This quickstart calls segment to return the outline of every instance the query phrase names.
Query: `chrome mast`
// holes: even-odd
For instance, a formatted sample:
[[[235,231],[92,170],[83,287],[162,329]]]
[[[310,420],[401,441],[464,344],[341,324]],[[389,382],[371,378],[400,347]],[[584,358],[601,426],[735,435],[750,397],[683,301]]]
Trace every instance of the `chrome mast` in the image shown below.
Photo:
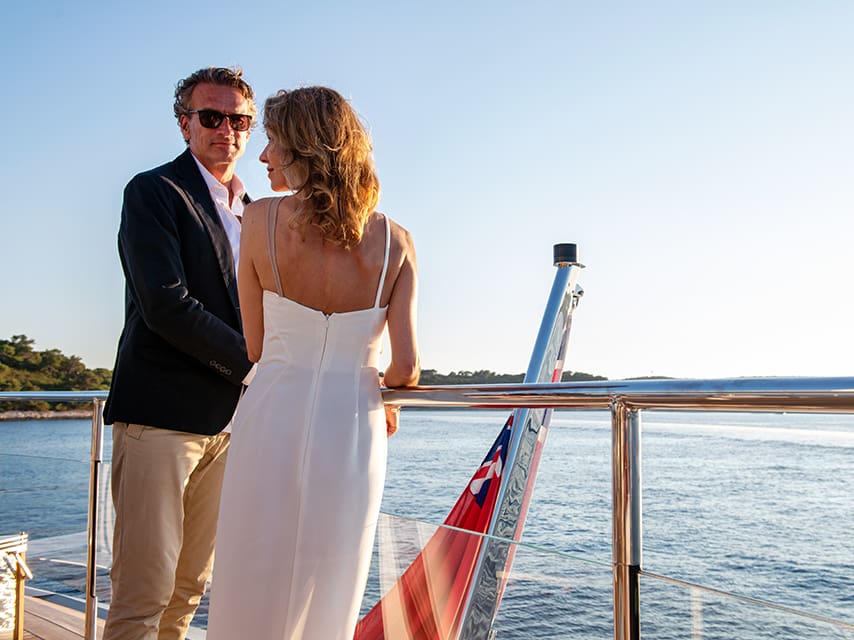
[[[521,536],[530,496],[533,489],[541,448],[545,441],[553,409],[523,408],[514,410],[512,429],[503,478],[490,524],[485,535],[517,541]],[[577,245],[568,243],[555,245],[553,249],[554,263],[557,270],[524,381],[528,383],[560,382],[567,350],[572,317],[583,291],[576,283],[583,265],[577,260]],[[480,550],[469,593],[464,608],[458,639],[469,640],[488,638],[502,597],[509,567],[513,560],[514,548],[510,543],[486,537]]]

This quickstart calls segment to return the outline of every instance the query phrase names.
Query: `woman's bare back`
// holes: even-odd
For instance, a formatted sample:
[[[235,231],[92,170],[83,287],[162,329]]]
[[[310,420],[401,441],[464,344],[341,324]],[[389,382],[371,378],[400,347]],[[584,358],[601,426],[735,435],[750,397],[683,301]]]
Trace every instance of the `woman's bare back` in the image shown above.
[[[348,250],[322,239],[317,228],[309,226],[304,238],[300,229],[293,228],[292,221],[296,214],[297,198],[286,197],[280,200],[275,218],[275,239],[276,261],[285,297],[305,306],[329,314],[360,310],[372,307],[381,275],[385,250],[385,223],[383,215],[374,211],[367,220],[361,242]],[[380,306],[387,306],[400,267],[402,250],[400,240],[395,241],[394,225],[392,225],[388,274],[380,300]],[[277,288],[270,260],[265,258],[270,252],[252,251],[259,280],[263,288],[275,292]]]

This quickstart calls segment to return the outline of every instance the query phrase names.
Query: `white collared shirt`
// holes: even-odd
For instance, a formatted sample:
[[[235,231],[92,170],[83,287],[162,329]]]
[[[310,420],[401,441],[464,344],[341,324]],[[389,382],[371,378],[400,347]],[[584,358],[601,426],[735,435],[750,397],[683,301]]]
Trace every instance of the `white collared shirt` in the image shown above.
[[[238,267],[241,225],[244,208],[243,199],[246,193],[244,185],[236,175],[233,176],[231,184],[233,195],[233,201],[229,203],[228,188],[216,179],[201,163],[196,156],[191,153],[206,184],[231,246],[234,259],[235,277],[236,279]],[[243,380],[243,385],[248,385],[254,377],[258,364],[254,364]],[[222,432],[227,433],[231,432],[232,421],[231,420]]]
[[[244,210],[244,204],[243,199],[246,193],[244,186],[237,175],[233,176],[231,185],[233,193],[233,201],[229,204],[229,197],[228,188],[217,180],[201,163],[193,154],[195,161],[208,188],[232,249],[236,276],[239,259],[239,253],[241,220]]]

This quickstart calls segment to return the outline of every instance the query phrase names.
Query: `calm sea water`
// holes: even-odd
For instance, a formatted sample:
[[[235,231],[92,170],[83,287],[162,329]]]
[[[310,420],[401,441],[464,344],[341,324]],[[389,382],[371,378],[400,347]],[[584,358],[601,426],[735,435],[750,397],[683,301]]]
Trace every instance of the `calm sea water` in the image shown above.
[[[641,577],[641,624],[644,637],[662,639],[854,638],[854,416],[670,413],[643,414],[643,564],[645,571],[710,588],[693,588],[645,575]],[[607,638],[612,636],[611,573],[610,428],[608,415],[600,412],[558,412],[552,421],[524,534],[496,623],[497,638]],[[80,571],[61,550],[67,541],[80,541],[86,522],[90,422],[84,421],[0,422],[0,534],[29,531],[37,575],[31,585],[59,591],[80,589]],[[401,431],[391,441],[384,512],[428,522],[442,522],[506,419],[506,412],[403,411]],[[382,589],[374,572],[366,598],[368,604]],[[788,608],[810,611],[814,618],[793,615]],[[779,608],[761,608],[749,599],[771,602]],[[42,561],[54,549],[63,562]],[[849,627],[827,624],[821,617],[843,621]],[[714,590],[739,594],[743,599],[725,598]],[[432,528],[426,524],[413,527],[428,536]],[[108,429],[104,457],[110,457]]]

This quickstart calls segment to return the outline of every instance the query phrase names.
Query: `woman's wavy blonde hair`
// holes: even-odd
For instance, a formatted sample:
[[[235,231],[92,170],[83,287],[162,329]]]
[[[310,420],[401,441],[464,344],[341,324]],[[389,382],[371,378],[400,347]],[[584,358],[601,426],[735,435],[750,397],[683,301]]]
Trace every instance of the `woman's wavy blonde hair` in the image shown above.
[[[287,91],[281,91],[267,100],[264,107],[264,125],[268,135],[285,160],[282,169],[293,167],[288,176],[298,176],[303,184],[289,186],[303,202],[292,225],[304,234],[308,226],[317,226],[323,238],[348,249],[360,242],[367,219],[374,210],[379,199],[379,182],[374,169],[371,142],[355,111],[339,93],[326,87],[308,87]]]

